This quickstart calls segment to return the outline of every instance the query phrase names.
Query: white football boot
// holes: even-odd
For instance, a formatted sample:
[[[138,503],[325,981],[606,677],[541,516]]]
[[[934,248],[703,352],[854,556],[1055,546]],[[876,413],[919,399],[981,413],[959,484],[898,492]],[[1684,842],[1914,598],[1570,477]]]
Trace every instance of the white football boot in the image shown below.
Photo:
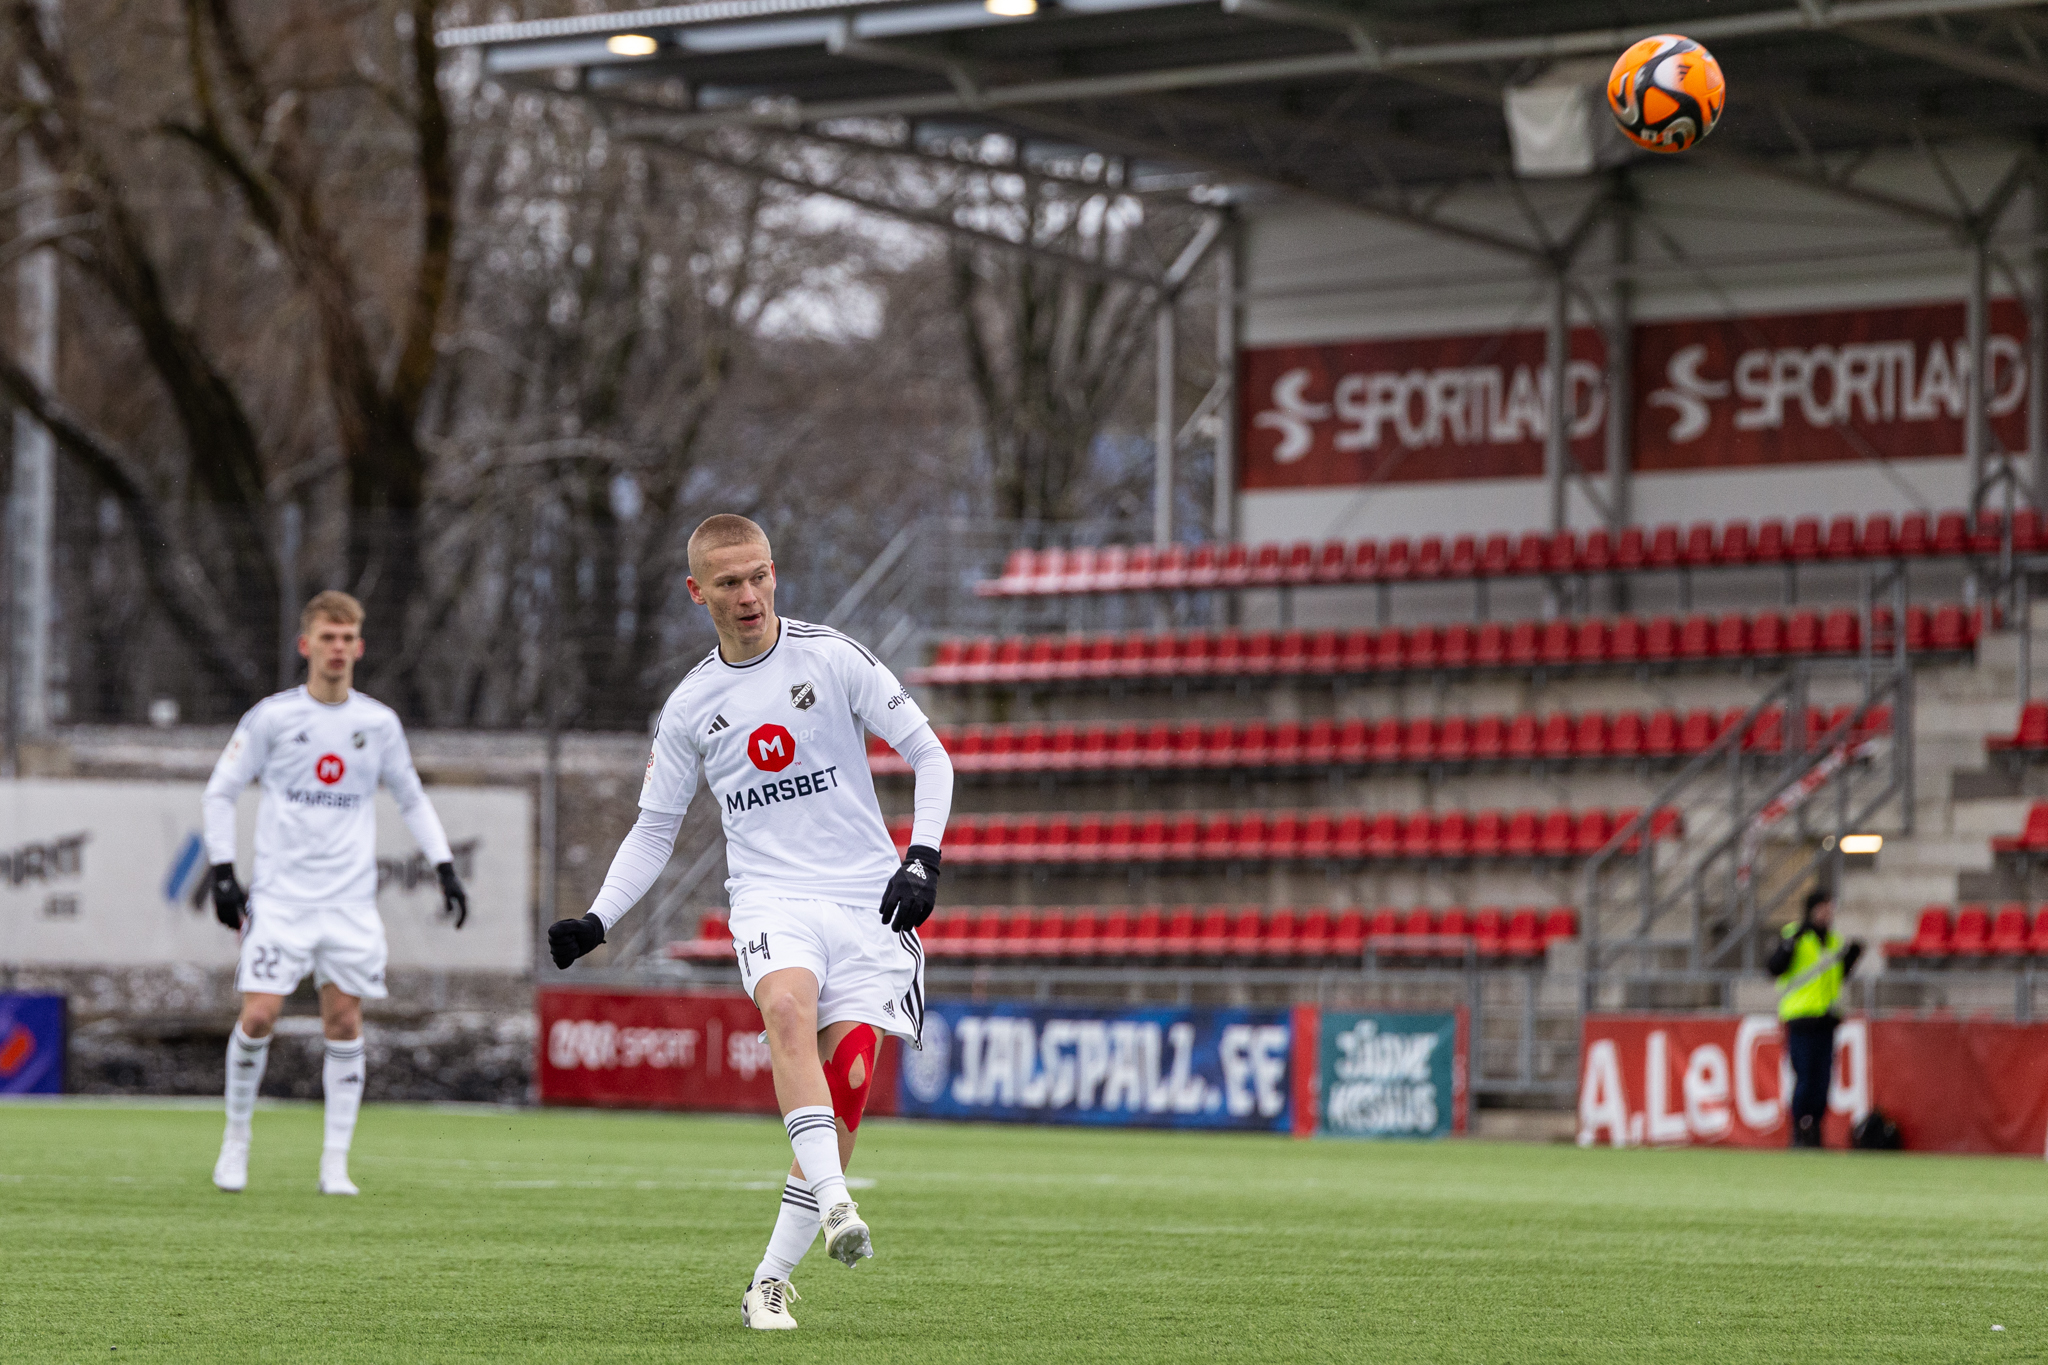
[[[872,1257],[873,1253],[869,1226],[857,1216],[857,1203],[849,1200],[835,1205],[823,1215],[822,1226],[829,1256],[852,1268],[860,1259]]]
[[[222,1192],[239,1193],[245,1190],[247,1182],[247,1172],[250,1143],[246,1138],[224,1137],[211,1180]]]
[[[318,1191],[324,1195],[356,1196],[361,1192],[349,1178],[347,1164],[347,1151],[322,1150]]]
[[[787,1303],[801,1298],[787,1280],[761,1280],[750,1286],[743,1297],[742,1309],[743,1323],[747,1328],[759,1330],[794,1330],[799,1326],[788,1310]]]

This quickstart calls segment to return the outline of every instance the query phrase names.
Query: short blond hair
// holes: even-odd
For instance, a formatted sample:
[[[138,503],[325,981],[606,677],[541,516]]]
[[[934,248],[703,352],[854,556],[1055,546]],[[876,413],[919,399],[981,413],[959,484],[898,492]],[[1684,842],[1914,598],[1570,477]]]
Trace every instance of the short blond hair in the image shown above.
[[[365,612],[360,602],[348,593],[332,589],[319,592],[306,605],[301,614],[301,634],[308,633],[315,619],[322,619],[360,627],[365,618]]]
[[[692,575],[698,574],[702,554],[734,545],[759,543],[772,559],[772,547],[764,530],[751,519],[737,514],[722,513],[712,515],[699,524],[688,541],[686,552]]]

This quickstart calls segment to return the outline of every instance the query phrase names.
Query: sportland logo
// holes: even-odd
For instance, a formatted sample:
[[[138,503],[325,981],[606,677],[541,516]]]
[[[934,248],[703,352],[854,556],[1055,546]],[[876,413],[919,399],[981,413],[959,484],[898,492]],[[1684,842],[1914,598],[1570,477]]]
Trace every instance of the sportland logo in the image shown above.
[[[750,758],[759,770],[778,774],[795,760],[795,740],[787,729],[777,724],[762,724],[749,737],[747,750]]]
[[[338,754],[329,753],[321,756],[316,762],[315,775],[322,783],[330,786],[340,781],[344,775],[346,770],[344,762]]]

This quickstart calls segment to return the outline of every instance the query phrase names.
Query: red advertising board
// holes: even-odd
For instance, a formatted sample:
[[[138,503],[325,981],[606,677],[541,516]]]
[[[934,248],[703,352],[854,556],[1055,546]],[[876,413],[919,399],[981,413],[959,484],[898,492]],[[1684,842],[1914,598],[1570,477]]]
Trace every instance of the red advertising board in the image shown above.
[[[543,1104],[774,1113],[777,1109],[760,1015],[749,998],[739,993],[681,995],[549,990],[537,994],[539,1028],[537,1074]],[[892,1040],[880,1050],[868,1113],[894,1111],[897,1048]]]
[[[1636,468],[1661,470],[1950,455],[1963,451],[1965,396],[1970,358],[1962,303],[1648,324],[1635,334]],[[1994,433],[2007,449],[2025,450],[2025,314],[2015,301],[1996,300],[1989,317],[1987,405]]]
[[[1963,304],[1949,303],[1652,323],[1635,328],[1631,413],[1636,467],[1651,471],[1956,455],[1964,448],[1963,415],[1969,360]],[[1261,348],[1245,351],[1240,363],[1241,485],[1250,490],[1541,476],[1548,421],[1549,385],[1543,332],[1526,331]],[[1993,434],[2006,449],[2025,449],[2026,323],[2018,303],[1994,299],[1989,317],[1987,403]],[[1611,415],[1604,379],[1605,344],[1595,328],[1574,328],[1571,345],[1569,426],[1575,460],[1588,473],[1604,468],[1604,429]]]
[[[1778,1023],[1773,1016],[1589,1015],[1584,1025],[1578,1114],[1579,1144],[1784,1146],[1788,1138],[1784,1101],[1791,1083]],[[1875,1107],[1897,1122],[1908,1150],[2042,1154],[2048,1147],[2048,1026],[1971,1021],[1855,1019],[1845,1020],[1837,1035],[1824,1138],[1830,1146],[1845,1146],[1851,1124]]]
[[[1465,479],[1538,477],[1543,473],[1548,424],[1548,376],[1545,333],[1533,330],[1508,333],[1249,349],[1241,358],[1242,483],[1248,490]],[[1573,333],[1570,373],[1573,450],[1583,469],[1604,469],[1604,343],[1595,328],[1577,328]]]

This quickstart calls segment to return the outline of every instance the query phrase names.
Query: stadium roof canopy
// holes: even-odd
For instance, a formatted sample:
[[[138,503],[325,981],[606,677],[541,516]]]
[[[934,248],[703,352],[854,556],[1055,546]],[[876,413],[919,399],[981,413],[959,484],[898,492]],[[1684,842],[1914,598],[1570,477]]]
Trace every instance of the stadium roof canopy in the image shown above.
[[[1022,0],[706,0],[688,5],[444,30],[441,46],[480,48],[487,75],[548,81],[623,104],[663,92],[649,112],[669,138],[741,126],[795,131],[853,118],[890,118],[954,133],[981,130],[1086,148],[1227,183],[1290,189],[1529,258],[1556,247],[1512,223],[1490,228],[1432,212],[1455,185],[1511,173],[1503,92],[1569,59],[1604,61],[1637,36],[1678,31],[1712,45],[1733,76],[1729,111],[1700,158],[1767,172],[1963,232],[1969,207],[1892,199],[1857,184],[1858,157],[1883,149],[1982,138],[2040,147],[2048,127],[2048,5],[1997,0],[1169,0],[1042,0],[1028,16],[996,14]]]

